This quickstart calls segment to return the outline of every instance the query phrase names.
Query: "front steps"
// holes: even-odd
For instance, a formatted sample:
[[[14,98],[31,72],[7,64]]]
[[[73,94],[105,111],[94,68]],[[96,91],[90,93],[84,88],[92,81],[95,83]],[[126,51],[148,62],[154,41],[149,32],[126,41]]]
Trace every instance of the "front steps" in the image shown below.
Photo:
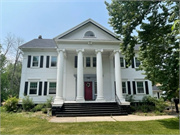
[[[53,116],[62,117],[67,117],[84,116],[115,116],[124,115],[128,115],[128,110],[129,106],[120,106],[115,102],[109,102],[105,103],[64,103],[62,107],[52,107],[52,114]]]

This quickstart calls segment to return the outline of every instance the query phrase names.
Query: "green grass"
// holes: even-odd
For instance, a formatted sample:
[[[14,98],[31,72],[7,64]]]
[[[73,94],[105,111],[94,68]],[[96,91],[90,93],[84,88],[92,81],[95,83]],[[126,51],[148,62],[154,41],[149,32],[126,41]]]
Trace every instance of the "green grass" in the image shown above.
[[[176,118],[161,120],[138,122],[99,122],[67,123],[51,123],[46,120],[47,119],[42,119],[39,117],[33,117],[30,115],[26,115],[15,113],[9,113],[1,112],[1,134],[179,134],[179,120],[180,119]]]

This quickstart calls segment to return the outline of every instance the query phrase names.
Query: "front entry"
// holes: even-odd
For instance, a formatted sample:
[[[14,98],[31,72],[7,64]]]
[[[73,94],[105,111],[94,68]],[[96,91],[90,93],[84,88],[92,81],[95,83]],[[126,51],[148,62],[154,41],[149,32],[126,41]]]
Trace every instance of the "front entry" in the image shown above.
[[[85,100],[92,100],[92,82],[86,82],[84,83],[85,87],[84,85],[85,93]]]

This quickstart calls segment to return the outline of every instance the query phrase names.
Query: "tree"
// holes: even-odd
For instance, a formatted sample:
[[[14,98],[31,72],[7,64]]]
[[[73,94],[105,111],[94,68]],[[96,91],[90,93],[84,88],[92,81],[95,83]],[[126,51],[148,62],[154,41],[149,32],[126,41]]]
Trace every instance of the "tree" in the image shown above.
[[[160,83],[161,85],[161,89],[166,91],[169,98],[173,96],[178,96],[177,93],[179,86],[179,59],[178,61],[179,55],[178,51],[179,47],[178,40],[174,37],[176,37],[176,32],[172,35],[171,31],[172,23],[178,18],[177,11],[179,11],[178,2],[166,1],[119,1],[113,0],[111,4],[105,2],[108,11],[110,16],[109,22],[112,27],[117,35],[123,39],[123,43],[120,44],[120,48],[125,56],[125,58],[130,66],[131,61],[134,56],[134,46],[139,43],[140,47],[138,59],[142,62],[138,70],[144,70],[147,79],[151,80],[153,84]],[[133,33],[136,31],[137,32],[137,36]]]
[[[19,94],[20,83],[21,73],[21,68],[22,66],[20,56],[21,56],[21,52],[19,48],[20,44],[21,46],[23,42],[23,39],[21,38],[17,38],[13,35],[12,34],[8,34],[4,41],[3,45],[2,46],[4,47],[1,55],[1,63],[0,67],[1,71],[1,102],[7,99],[9,95],[16,96],[20,95]]]

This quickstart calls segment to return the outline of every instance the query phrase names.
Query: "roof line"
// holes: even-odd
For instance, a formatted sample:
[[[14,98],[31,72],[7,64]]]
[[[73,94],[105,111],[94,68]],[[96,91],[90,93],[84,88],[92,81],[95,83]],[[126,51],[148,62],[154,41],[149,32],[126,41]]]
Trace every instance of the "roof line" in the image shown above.
[[[88,20],[87,18],[87,20],[83,22],[78,25],[76,25],[76,26],[72,28],[57,36],[52,39],[56,40],[54,39],[63,37],[68,34],[81,27],[90,22],[92,23],[104,31],[108,33],[118,40],[123,41],[121,39],[117,38],[117,35],[116,35],[112,32],[103,26],[93,20],[89,18]]]

